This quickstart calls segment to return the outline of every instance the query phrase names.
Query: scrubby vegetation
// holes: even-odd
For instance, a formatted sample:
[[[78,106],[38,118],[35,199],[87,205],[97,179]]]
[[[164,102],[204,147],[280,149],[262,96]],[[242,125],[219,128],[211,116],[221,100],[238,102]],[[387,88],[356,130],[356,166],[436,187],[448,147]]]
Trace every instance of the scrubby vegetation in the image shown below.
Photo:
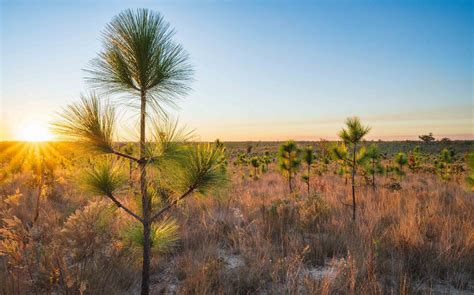
[[[205,293],[362,293],[395,293],[473,291],[474,256],[473,223],[474,201],[472,193],[472,155],[456,155],[450,165],[459,165],[464,171],[456,172],[448,179],[439,176],[436,160],[446,154],[440,151],[439,155],[419,154],[419,170],[404,169],[405,176],[401,179],[397,173],[379,173],[376,189],[373,188],[372,174],[362,172],[372,165],[372,156],[366,165],[361,165],[356,175],[357,219],[353,223],[350,208],[344,205],[351,200],[352,187],[338,173],[338,161],[322,159],[315,149],[315,159],[310,170],[304,165],[293,171],[295,176],[310,173],[309,183],[311,194],[307,195],[307,183],[300,177],[294,177],[291,194],[287,179],[282,177],[278,161],[268,163],[268,171],[255,179],[253,166],[227,165],[230,182],[228,186],[206,197],[191,199],[165,214],[164,219],[152,232],[153,248],[150,285],[152,292]],[[42,149],[47,150],[50,164],[43,186],[38,220],[34,221],[38,188],[33,156],[26,158],[22,166],[12,165],[10,155],[26,150],[27,144],[10,144],[2,156],[1,202],[0,285],[2,294],[48,293],[52,292],[97,294],[105,291],[117,294],[139,291],[141,279],[141,228],[135,226],[132,218],[113,203],[80,185],[85,172],[92,168],[95,176],[104,181],[103,167],[90,161],[88,157],[61,143],[40,144]],[[138,187],[129,183],[130,161],[109,158],[114,164],[115,177],[109,179],[110,186],[120,179],[122,194],[133,193]],[[235,161],[235,147],[225,151],[229,164]],[[397,167],[389,158],[379,160],[382,167]],[[139,179],[139,171],[135,165],[132,171],[133,184]],[[140,206],[131,199],[126,204],[137,210]],[[276,149],[257,157],[277,155]],[[327,171],[319,172],[322,165],[327,165]]]
[[[52,143],[0,143],[0,294],[7,294],[155,294],[390,294],[474,292],[474,160],[472,142],[436,141],[432,134],[420,136],[419,142],[365,142],[370,129],[356,117],[348,118],[339,135],[339,141],[264,143],[197,142],[166,115],[165,105],[174,104],[176,97],[186,94],[192,71],[182,47],[172,41],[173,32],[160,15],[146,10],[128,10],[115,17],[104,32],[103,49],[88,71],[89,80],[97,90],[64,108],[54,124],[55,131],[69,141]],[[117,142],[116,107],[128,107],[138,105],[139,140],[135,142]],[[110,104],[103,96],[111,93],[124,95],[127,99],[118,104]]]

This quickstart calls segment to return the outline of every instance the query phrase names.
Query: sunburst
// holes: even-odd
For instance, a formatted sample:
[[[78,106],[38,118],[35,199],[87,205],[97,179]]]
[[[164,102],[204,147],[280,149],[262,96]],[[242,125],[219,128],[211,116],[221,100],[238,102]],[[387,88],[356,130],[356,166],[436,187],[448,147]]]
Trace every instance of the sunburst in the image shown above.
[[[29,123],[29,124],[22,126],[17,132],[16,136],[19,140],[23,141],[32,142],[42,142],[49,141],[54,138],[53,137],[53,136],[49,131],[47,127],[39,123]]]

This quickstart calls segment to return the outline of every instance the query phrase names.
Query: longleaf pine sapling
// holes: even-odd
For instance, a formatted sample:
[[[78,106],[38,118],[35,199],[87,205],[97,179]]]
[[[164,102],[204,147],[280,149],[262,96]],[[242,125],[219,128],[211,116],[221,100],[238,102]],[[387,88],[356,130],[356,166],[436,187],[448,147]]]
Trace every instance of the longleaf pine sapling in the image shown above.
[[[371,175],[372,181],[371,179],[371,184],[374,189],[375,189],[376,185],[375,175],[377,172],[382,170],[382,166],[380,164],[380,152],[378,147],[376,144],[372,144],[367,148],[366,152],[366,156],[369,161],[369,169],[368,169]]]
[[[254,168],[254,178],[256,179],[258,176],[258,169],[260,166],[260,159],[256,156],[255,156],[251,158],[250,161],[251,166]]]
[[[370,132],[370,127],[362,125],[358,117],[354,117],[346,119],[346,128],[343,128],[338,135],[342,141],[347,153],[341,154],[342,147],[337,147],[332,150],[336,158],[338,158],[347,163],[351,170],[352,199],[352,218],[354,222],[356,219],[356,194],[355,190],[356,182],[355,175],[356,177],[357,165],[364,160],[365,154],[365,150],[358,146],[366,135]]]
[[[397,167],[399,175],[402,176],[404,175],[404,171],[403,168],[408,162],[408,158],[406,154],[402,152],[400,152],[396,154],[395,159],[395,163],[399,166]]]
[[[313,147],[309,146],[303,149],[302,154],[302,159],[305,164],[307,169],[306,174],[302,177],[307,186],[307,191],[308,197],[310,194],[310,188],[311,168],[312,166],[315,161],[316,157],[313,150]]]
[[[292,193],[294,188],[293,184],[294,180],[294,176],[297,172],[301,162],[300,156],[301,150],[297,146],[295,142],[290,140],[280,146],[278,153],[278,161],[280,170],[285,177],[286,177],[288,181],[288,185],[290,193]]]
[[[103,49],[87,70],[88,76],[86,80],[95,88],[104,93],[123,97],[118,106],[138,111],[139,119],[139,133],[138,152],[136,156],[120,152],[115,143],[116,125],[115,107],[105,102],[92,92],[88,97],[84,96],[80,102],[69,105],[63,112],[59,121],[55,123],[56,132],[80,143],[91,152],[99,155],[114,154],[124,159],[133,161],[138,166],[141,210],[137,212],[128,207],[123,199],[121,187],[112,165],[106,165],[99,173],[92,174],[86,180],[96,193],[104,195],[141,225],[142,246],[143,252],[141,294],[149,294],[150,268],[152,252],[152,225],[166,217],[166,213],[184,199],[196,192],[204,194],[224,183],[227,178],[223,158],[224,148],[218,144],[186,144],[189,138],[176,124],[168,120],[165,107],[175,105],[176,99],[187,94],[193,71],[188,56],[181,45],[173,41],[174,31],[160,14],[147,9],[124,10],[112,19],[103,32]],[[160,202],[152,202],[154,192],[163,192]],[[153,138],[147,134],[147,130],[153,130]],[[153,179],[149,179],[148,172],[153,172]]]

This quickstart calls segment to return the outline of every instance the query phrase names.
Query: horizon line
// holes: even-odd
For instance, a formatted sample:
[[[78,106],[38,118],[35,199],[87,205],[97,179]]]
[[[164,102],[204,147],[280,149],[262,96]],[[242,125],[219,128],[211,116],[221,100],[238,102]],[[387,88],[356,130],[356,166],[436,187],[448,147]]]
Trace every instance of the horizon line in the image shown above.
[[[254,143],[263,142],[285,142],[291,140],[297,142],[325,142],[323,141],[332,142],[339,142],[342,140],[326,139],[322,138],[318,140],[299,140],[295,139],[277,140],[222,140],[218,138],[214,140],[203,140],[185,141],[191,143],[210,143],[214,142],[218,140],[225,143],[235,143],[250,142]],[[13,140],[1,140],[0,143],[77,143],[78,141],[55,140],[39,141]],[[370,139],[368,140],[364,140],[361,142],[413,142],[426,143],[418,138],[418,140],[414,139]],[[449,141],[442,141],[440,138],[428,143],[438,143],[461,142],[474,142],[474,139],[449,139],[448,137]],[[138,143],[138,141],[130,141],[125,140],[121,141],[115,141],[112,143]],[[155,141],[147,141],[147,143],[153,142]]]

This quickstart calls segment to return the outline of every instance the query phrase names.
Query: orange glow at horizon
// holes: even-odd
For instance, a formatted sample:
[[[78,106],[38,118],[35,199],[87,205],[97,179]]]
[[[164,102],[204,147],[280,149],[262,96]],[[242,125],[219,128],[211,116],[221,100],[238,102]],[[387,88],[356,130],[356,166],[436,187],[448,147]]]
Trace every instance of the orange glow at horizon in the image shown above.
[[[46,126],[38,123],[28,123],[28,124],[21,126],[15,133],[15,138],[21,141],[34,142],[40,142],[49,141],[53,139],[53,135],[51,134]]]

